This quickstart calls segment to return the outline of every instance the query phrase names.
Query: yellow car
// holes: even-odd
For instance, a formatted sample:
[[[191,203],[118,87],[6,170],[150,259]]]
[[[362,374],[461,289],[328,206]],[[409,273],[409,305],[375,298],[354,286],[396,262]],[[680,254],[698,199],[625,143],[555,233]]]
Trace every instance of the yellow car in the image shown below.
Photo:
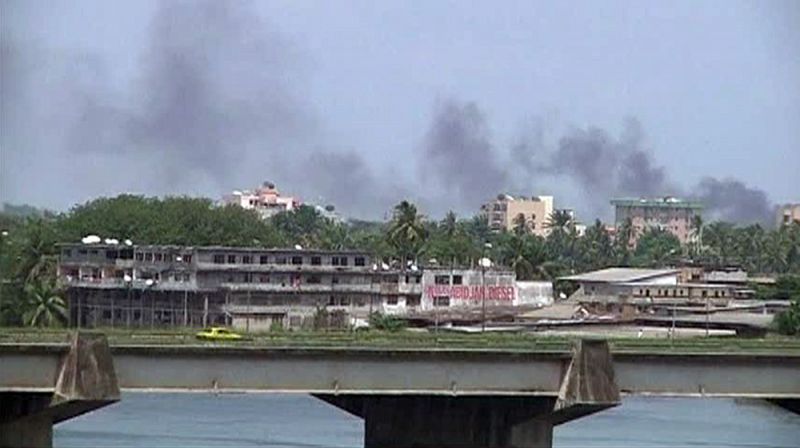
[[[236,341],[244,339],[241,335],[223,327],[210,327],[196,333],[196,338],[203,340],[222,341]]]

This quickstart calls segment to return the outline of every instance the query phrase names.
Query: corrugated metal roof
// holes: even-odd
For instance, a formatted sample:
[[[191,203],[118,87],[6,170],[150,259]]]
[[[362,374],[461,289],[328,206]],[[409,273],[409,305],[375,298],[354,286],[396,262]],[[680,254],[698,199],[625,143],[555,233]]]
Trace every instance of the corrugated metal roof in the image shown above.
[[[630,268],[623,268],[615,267],[560,278],[560,280],[566,280],[588,282],[612,283],[625,282],[631,282],[648,279],[661,276],[678,274],[679,270],[675,269],[652,269]]]

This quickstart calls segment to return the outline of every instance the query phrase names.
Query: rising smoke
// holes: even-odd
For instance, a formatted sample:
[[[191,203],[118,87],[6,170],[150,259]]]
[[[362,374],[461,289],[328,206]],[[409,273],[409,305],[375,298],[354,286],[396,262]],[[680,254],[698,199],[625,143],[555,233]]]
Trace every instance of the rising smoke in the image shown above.
[[[27,198],[46,200],[57,183],[59,192],[77,200],[132,190],[149,194],[203,194],[213,196],[267,179],[310,200],[331,202],[350,216],[377,218],[403,197],[413,197],[430,215],[439,216],[452,208],[466,216],[476,213],[478,205],[500,192],[559,193],[566,182],[581,191],[584,200],[578,205],[582,218],[608,217],[610,196],[692,196],[706,203],[712,218],[748,222],[769,222],[773,208],[765,193],[732,179],[705,178],[693,189],[680,188],[651,156],[640,123],[629,119],[619,137],[599,128],[573,129],[548,146],[542,125],[507,149],[494,144],[487,117],[477,104],[448,98],[435,104],[429,127],[420,131],[421,144],[412,158],[418,165],[418,182],[403,188],[392,166],[388,174],[366,162],[357,150],[333,150],[307,97],[303,53],[258,17],[247,3],[203,0],[161,2],[150,27],[148,43],[133,80],[120,87],[110,81],[105,59],[92,54],[48,50],[4,35],[0,42],[0,96],[1,200],[13,200],[27,189]],[[29,183],[30,174],[36,171],[46,172],[51,183]],[[556,179],[552,184],[542,184],[542,179]]]
[[[419,160],[422,179],[431,179],[435,185],[449,197],[450,206],[459,209],[474,210],[489,197],[507,188],[509,179],[506,171],[496,157],[496,152],[491,145],[491,138],[485,116],[475,103],[463,103],[450,99],[438,105],[426,135]]]
[[[708,176],[694,187],[687,189],[674,184],[665,168],[658,165],[649,149],[645,147],[644,133],[640,123],[634,119],[628,119],[619,138],[615,138],[602,129],[593,128],[572,130],[562,137],[553,151],[542,150],[543,145],[539,139],[528,145],[522,145],[512,148],[512,153],[517,161],[526,161],[527,175],[545,174],[565,178],[576,185],[583,194],[585,201],[584,208],[591,212],[590,216],[603,216],[609,213],[608,199],[617,196],[650,197],[679,196],[695,199],[703,203],[710,218],[746,224],[758,223],[766,226],[771,222],[774,209],[765,192],[745,185],[740,181],[733,179],[719,180]],[[539,148],[532,154],[523,154],[521,149],[527,147]]]

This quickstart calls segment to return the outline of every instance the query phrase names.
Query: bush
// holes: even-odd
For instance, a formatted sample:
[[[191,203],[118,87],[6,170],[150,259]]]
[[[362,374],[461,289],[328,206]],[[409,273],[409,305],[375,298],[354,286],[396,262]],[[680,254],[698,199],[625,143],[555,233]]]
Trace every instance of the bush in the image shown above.
[[[793,301],[788,310],[780,313],[776,315],[773,322],[777,332],[787,335],[800,335],[800,301]]]
[[[394,332],[400,331],[406,327],[406,321],[397,317],[383,314],[378,312],[375,312],[370,315],[369,320],[370,327],[379,330]]]

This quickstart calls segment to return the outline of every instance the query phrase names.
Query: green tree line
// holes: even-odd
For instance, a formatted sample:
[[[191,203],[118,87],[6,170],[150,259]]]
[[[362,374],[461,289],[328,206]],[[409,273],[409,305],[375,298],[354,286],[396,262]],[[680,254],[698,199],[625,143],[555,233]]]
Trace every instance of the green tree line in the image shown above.
[[[485,219],[479,216],[460,218],[451,211],[441,220],[426,218],[412,203],[404,201],[396,205],[388,222],[352,221],[343,224],[323,217],[312,207],[303,206],[263,221],[256,212],[235,206],[218,206],[210,199],[183,197],[156,198],[131,195],[121,195],[113,198],[100,198],[75,207],[64,213],[29,213],[26,217],[0,212],[0,324],[54,325],[66,319],[66,309],[55,280],[58,242],[75,242],[92,233],[103,238],[130,239],[136,244],[214,245],[268,247],[302,247],[334,250],[355,249],[367,251],[378,260],[399,266],[415,263],[449,266],[476,266],[480,258],[487,257],[497,264],[514,270],[520,280],[551,280],[564,275],[612,266],[662,267],[672,265],[684,259],[722,265],[737,264],[753,273],[776,274],[800,274],[800,224],[768,230],[757,225],[744,227],[722,222],[704,223],[699,218],[693,222],[694,242],[684,247],[670,232],[654,229],[640,236],[636,245],[631,244],[633,230],[630,222],[621,223],[614,237],[598,219],[581,236],[570,214],[556,210],[547,220],[548,237],[533,234],[530,223],[521,216],[515,217],[511,231],[491,232]]]

